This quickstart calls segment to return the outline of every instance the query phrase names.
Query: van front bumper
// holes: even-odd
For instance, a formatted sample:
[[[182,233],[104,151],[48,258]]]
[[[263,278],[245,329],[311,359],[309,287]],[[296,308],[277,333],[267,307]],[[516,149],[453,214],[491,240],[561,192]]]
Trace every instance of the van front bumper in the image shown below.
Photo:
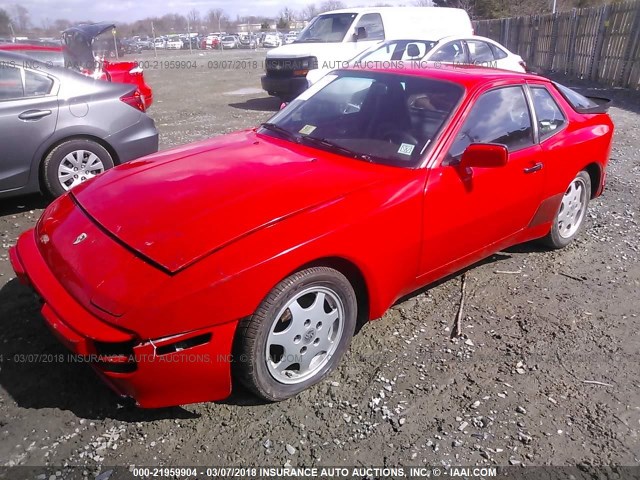
[[[289,100],[294,98],[308,88],[308,82],[306,77],[271,77],[267,75],[261,76],[261,83],[263,90],[267,91],[270,95],[279,97],[283,99]]]

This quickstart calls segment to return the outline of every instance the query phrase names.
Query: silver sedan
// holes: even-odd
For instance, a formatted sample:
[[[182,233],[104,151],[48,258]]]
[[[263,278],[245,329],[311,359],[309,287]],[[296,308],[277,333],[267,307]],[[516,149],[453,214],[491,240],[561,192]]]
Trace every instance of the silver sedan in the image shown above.
[[[144,107],[135,86],[92,79],[70,70],[54,66],[17,54],[2,52],[0,56],[0,157],[0,197],[40,191],[52,197],[59,196],[71,188],[118,164],[158,151],[158,133],[152,119],[144,113]]]

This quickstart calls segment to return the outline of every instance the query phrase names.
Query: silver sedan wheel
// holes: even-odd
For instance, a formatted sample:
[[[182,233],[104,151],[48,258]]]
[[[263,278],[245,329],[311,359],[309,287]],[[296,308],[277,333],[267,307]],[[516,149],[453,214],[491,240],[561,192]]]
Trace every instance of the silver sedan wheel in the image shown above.
[[[343,333],[345,318],[345,309],[340,297],[332,289],[322,286],[314,286],[301,291],[286,304],[277,315],[267,338],[266,361],[269,372],[275,380],[284,384],[296,384],[304,381],[322,371],[336,351]]]
[[[581,224],[586,211],[588,199],[588,194],[585,181],[581,177],[576,177],[569,186],[563,197],[559,213],[557,218],[559,235],[563,238],[568,238],[574,235],[579,228]]]
[[[66,191],[101,173],[105,170],[104,166],[101,160],[97,155],[90,151],[84,150],[76,150],[66,155],[62,160],[58,168],[58,179],[61,185]]]

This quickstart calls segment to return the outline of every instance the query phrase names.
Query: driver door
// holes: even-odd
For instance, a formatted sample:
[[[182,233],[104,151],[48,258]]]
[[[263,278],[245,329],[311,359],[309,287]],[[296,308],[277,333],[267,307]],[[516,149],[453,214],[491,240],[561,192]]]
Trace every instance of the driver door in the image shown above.
[[[523,87],[518,85],[495,88],[480,95],[471,106],[466,118],[455,134],[446,154],[430,172],[424,196],[423,247],[420,265],[421,276],[432,274],[436,277],[455,271],[492,253],[495,245],[524,229],[533,217],[540,203],[543,183],[543,166],[540,159],[540,146],[535,144],[531,116]],[[470,143],[490,143],[506,145],[509,152],[507,166],[486,168],[464,168],[459,164],[462,154]]]

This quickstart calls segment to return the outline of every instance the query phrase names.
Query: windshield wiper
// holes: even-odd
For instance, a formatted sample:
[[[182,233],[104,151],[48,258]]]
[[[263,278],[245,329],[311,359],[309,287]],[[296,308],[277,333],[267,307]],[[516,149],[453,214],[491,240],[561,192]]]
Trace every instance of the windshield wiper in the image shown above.
[[[296,143],[300,143],[300,137],[292,132],[274,123],[268,122],[261,123],[261,127],[279,134],[292,141]]]
[[[354,158],[362,160],[373,163],[374,159],[372,156],[360,153],[350,149],[335,144],[331,142],[326,139],[308,136],[302,136],[301,139],[302,143],[309,143],[315,146],[319,146],[334,152],[338,153]]]

